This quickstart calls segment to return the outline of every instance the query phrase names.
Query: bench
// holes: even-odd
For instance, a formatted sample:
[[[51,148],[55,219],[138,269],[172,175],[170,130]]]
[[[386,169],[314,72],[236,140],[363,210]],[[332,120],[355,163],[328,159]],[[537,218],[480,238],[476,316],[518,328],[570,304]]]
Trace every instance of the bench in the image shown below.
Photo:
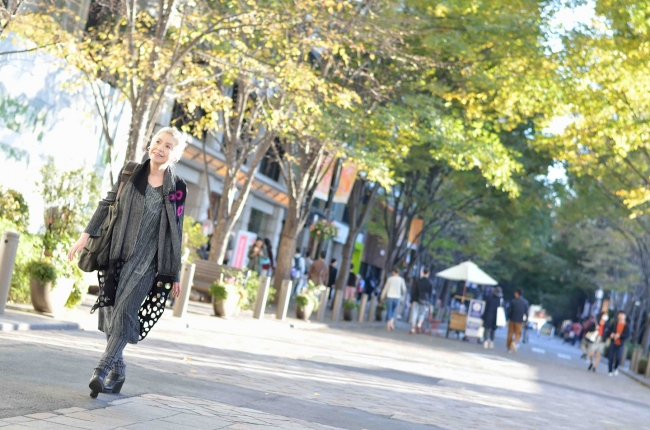
[[[201,295],[203,299],[202,301],[209,301],[210,297],[209,288],[214,281],[218,280],[223,269],[228,266],[221,265],[207,260],[197,259],[192,263],[196,265],[191,287],[191,288]]]

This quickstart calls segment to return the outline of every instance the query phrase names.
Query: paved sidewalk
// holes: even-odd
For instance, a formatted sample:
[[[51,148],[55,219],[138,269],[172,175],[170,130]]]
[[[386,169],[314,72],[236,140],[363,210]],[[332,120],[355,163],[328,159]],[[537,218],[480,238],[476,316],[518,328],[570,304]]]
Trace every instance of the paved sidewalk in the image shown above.
[[[156,395],[144,395],[109,402],[109,407],[97,409],[87,409],[75,407],[43,413],[0,419],[0,429],[7,430],[44,429],[50,430],[77,429],[103,430],[114,429],[147,430],[161,430],[262,429],[292,429],[296,430],[325,429],[336,429],[336,427],[327,426],[258,411],[253,409],[230,406],[226,404],[189,397],[172,397]]]
[[[39,314],[35,312],[30,312],[29,308],[20,306],[8,305],[3,315],[0,315],[0,331],[4,332],[13,331],[44,330],[76,330],[80,328],[79,323],[71,321],[66,321],[65,317]]]

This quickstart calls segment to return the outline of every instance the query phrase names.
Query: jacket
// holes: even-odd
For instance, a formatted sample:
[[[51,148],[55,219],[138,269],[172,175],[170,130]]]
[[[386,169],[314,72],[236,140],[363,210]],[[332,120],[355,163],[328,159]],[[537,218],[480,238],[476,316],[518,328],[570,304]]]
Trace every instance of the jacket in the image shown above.
[[[419,302],[418,303],[426,304],[430,302],[432,294],[433,288],[432,284],[428,278],[419,278],[414,282],[411,294],[411,303]]]
[[[486,303],[484,312],[482,318],[484,322],[484,328],[496,329],[497,325],[497,311],[501,304],[502,299],[500,295],[491,294],[485,299]]]
[[[609,339],[610,335],[616,332],[616,328],[618,321],[615,317],[612,322],[607,325],[606,330],[605,339]],[[623,345],[630,336],[630,330],[628,321],[626,321],[623,331],[620,336],[621,345]],[[614,340],[612,338],[612,344],[614,344]]]
[[[139,315],[141,322],[140,337],[144,338],[162,314],[162,310],[156,302],[166,297],[170,293],[173,282],[179,282],[182,251],[181,245],[184,216],[184,207],[187,191],[186,183],[169,168],[165,172],[163,182],[163,212],[160,222],[157,256],[157,276],[150,292],[140,309]],[[129,179],[124,185],[121,192],[116,221],[109,246],[97,256],[101,268],[98,272],[100,291],[98,299],[90,312],[94,312],[98,307],[112,306],[115,300],[121,267],[130,257],[134,251],[144,210],[144,198],[148,180],[150,160],[149,159],[135,168]],[[84,231],[92,236],[98,236],[110,206],[114,203],[120,183],[118,181],[104,199],[100,201],[94,214]],[[118,177],[122,178],[122,170]]]
[[[406,287],[404,279],[399,276],[390,276],[386,281],[383,289],[381,295],[381,299],[388,298],[394,298],[401,299],[406,293]]]
[[[519,323],[524,323],[524,318],[528,312],[528,303],[522,296],[517,298],[513,298],[510,302],[510,306],[508,312],[508,320],[512,322]]]
[[[325,261],[321,259],[316,259],[311,265],[308,271],[308,279],[312,281],[316,286],[326,285],[328,280],[329,275],[329,271]]]

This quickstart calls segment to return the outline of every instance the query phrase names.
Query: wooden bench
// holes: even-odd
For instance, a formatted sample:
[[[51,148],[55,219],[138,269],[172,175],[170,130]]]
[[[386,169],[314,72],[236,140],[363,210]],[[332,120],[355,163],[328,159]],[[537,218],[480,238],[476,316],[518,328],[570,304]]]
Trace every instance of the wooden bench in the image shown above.
[[[228,266],[221,265],[207,260],[198,259],[192,262],[196,265],[191,287],[203,296],[204,296],[204,301],[209,301],[210,297],[209,288],[214,281],[218,280],[223,269]]]

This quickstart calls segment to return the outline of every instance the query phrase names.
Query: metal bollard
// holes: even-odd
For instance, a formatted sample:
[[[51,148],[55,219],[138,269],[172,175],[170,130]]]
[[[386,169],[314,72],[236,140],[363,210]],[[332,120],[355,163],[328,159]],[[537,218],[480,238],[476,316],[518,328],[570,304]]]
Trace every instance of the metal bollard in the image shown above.
[[[182,264],[180,283],[180,294],[175,299],[173,307],[173,317],[184,318],[189,302],[190,293],[196,266],[195,264],[186,263]]]
[[[638,358],[640,350],[638,348],[634,348],[632,351],[631,359],[629,368],[635,375],[637,372],[637,368]]]
[[[261,320],[264,316],[268,295],[270,282],[270,277],[263,275],[259,277],[259,284],[257,296],[254,311],[253,318]]]
[[[291,280],[283,280],[281,286],[277,310],[276,313],[276,319],[283,321],[286,320],[289,303],[290,301],[293,284]]]
[[[0,244],[0,315],[4,314],[7,299],[12,278],[19,238],[20,234],[10,231],[5,231],[2,235],[2,240]]]
[[[329,294],[330,290],[330,287],[324,288],[321,292],[319,299],[319,308],[317,314],[317,321],[322,321],[324,320],[325,312],[327,307]]]
[[[334,301],[332,316],[332,321],[337,322],[340,320],[342,305],[344,294],[344,292],[340,290],[336,290],[335,294]]]
[[[359,310],[358,321],[360,323],[364,322],[365,318],[365,312],[368,301],[368,295],[366,294],[362,294],[361,298],[361,302]]]
[[[371,299],[370,307],[369,312],[369,317],[368,321],[373,323],[376,319],[376,311],[378,303],[378,301],[377,296],[373,296]]]

